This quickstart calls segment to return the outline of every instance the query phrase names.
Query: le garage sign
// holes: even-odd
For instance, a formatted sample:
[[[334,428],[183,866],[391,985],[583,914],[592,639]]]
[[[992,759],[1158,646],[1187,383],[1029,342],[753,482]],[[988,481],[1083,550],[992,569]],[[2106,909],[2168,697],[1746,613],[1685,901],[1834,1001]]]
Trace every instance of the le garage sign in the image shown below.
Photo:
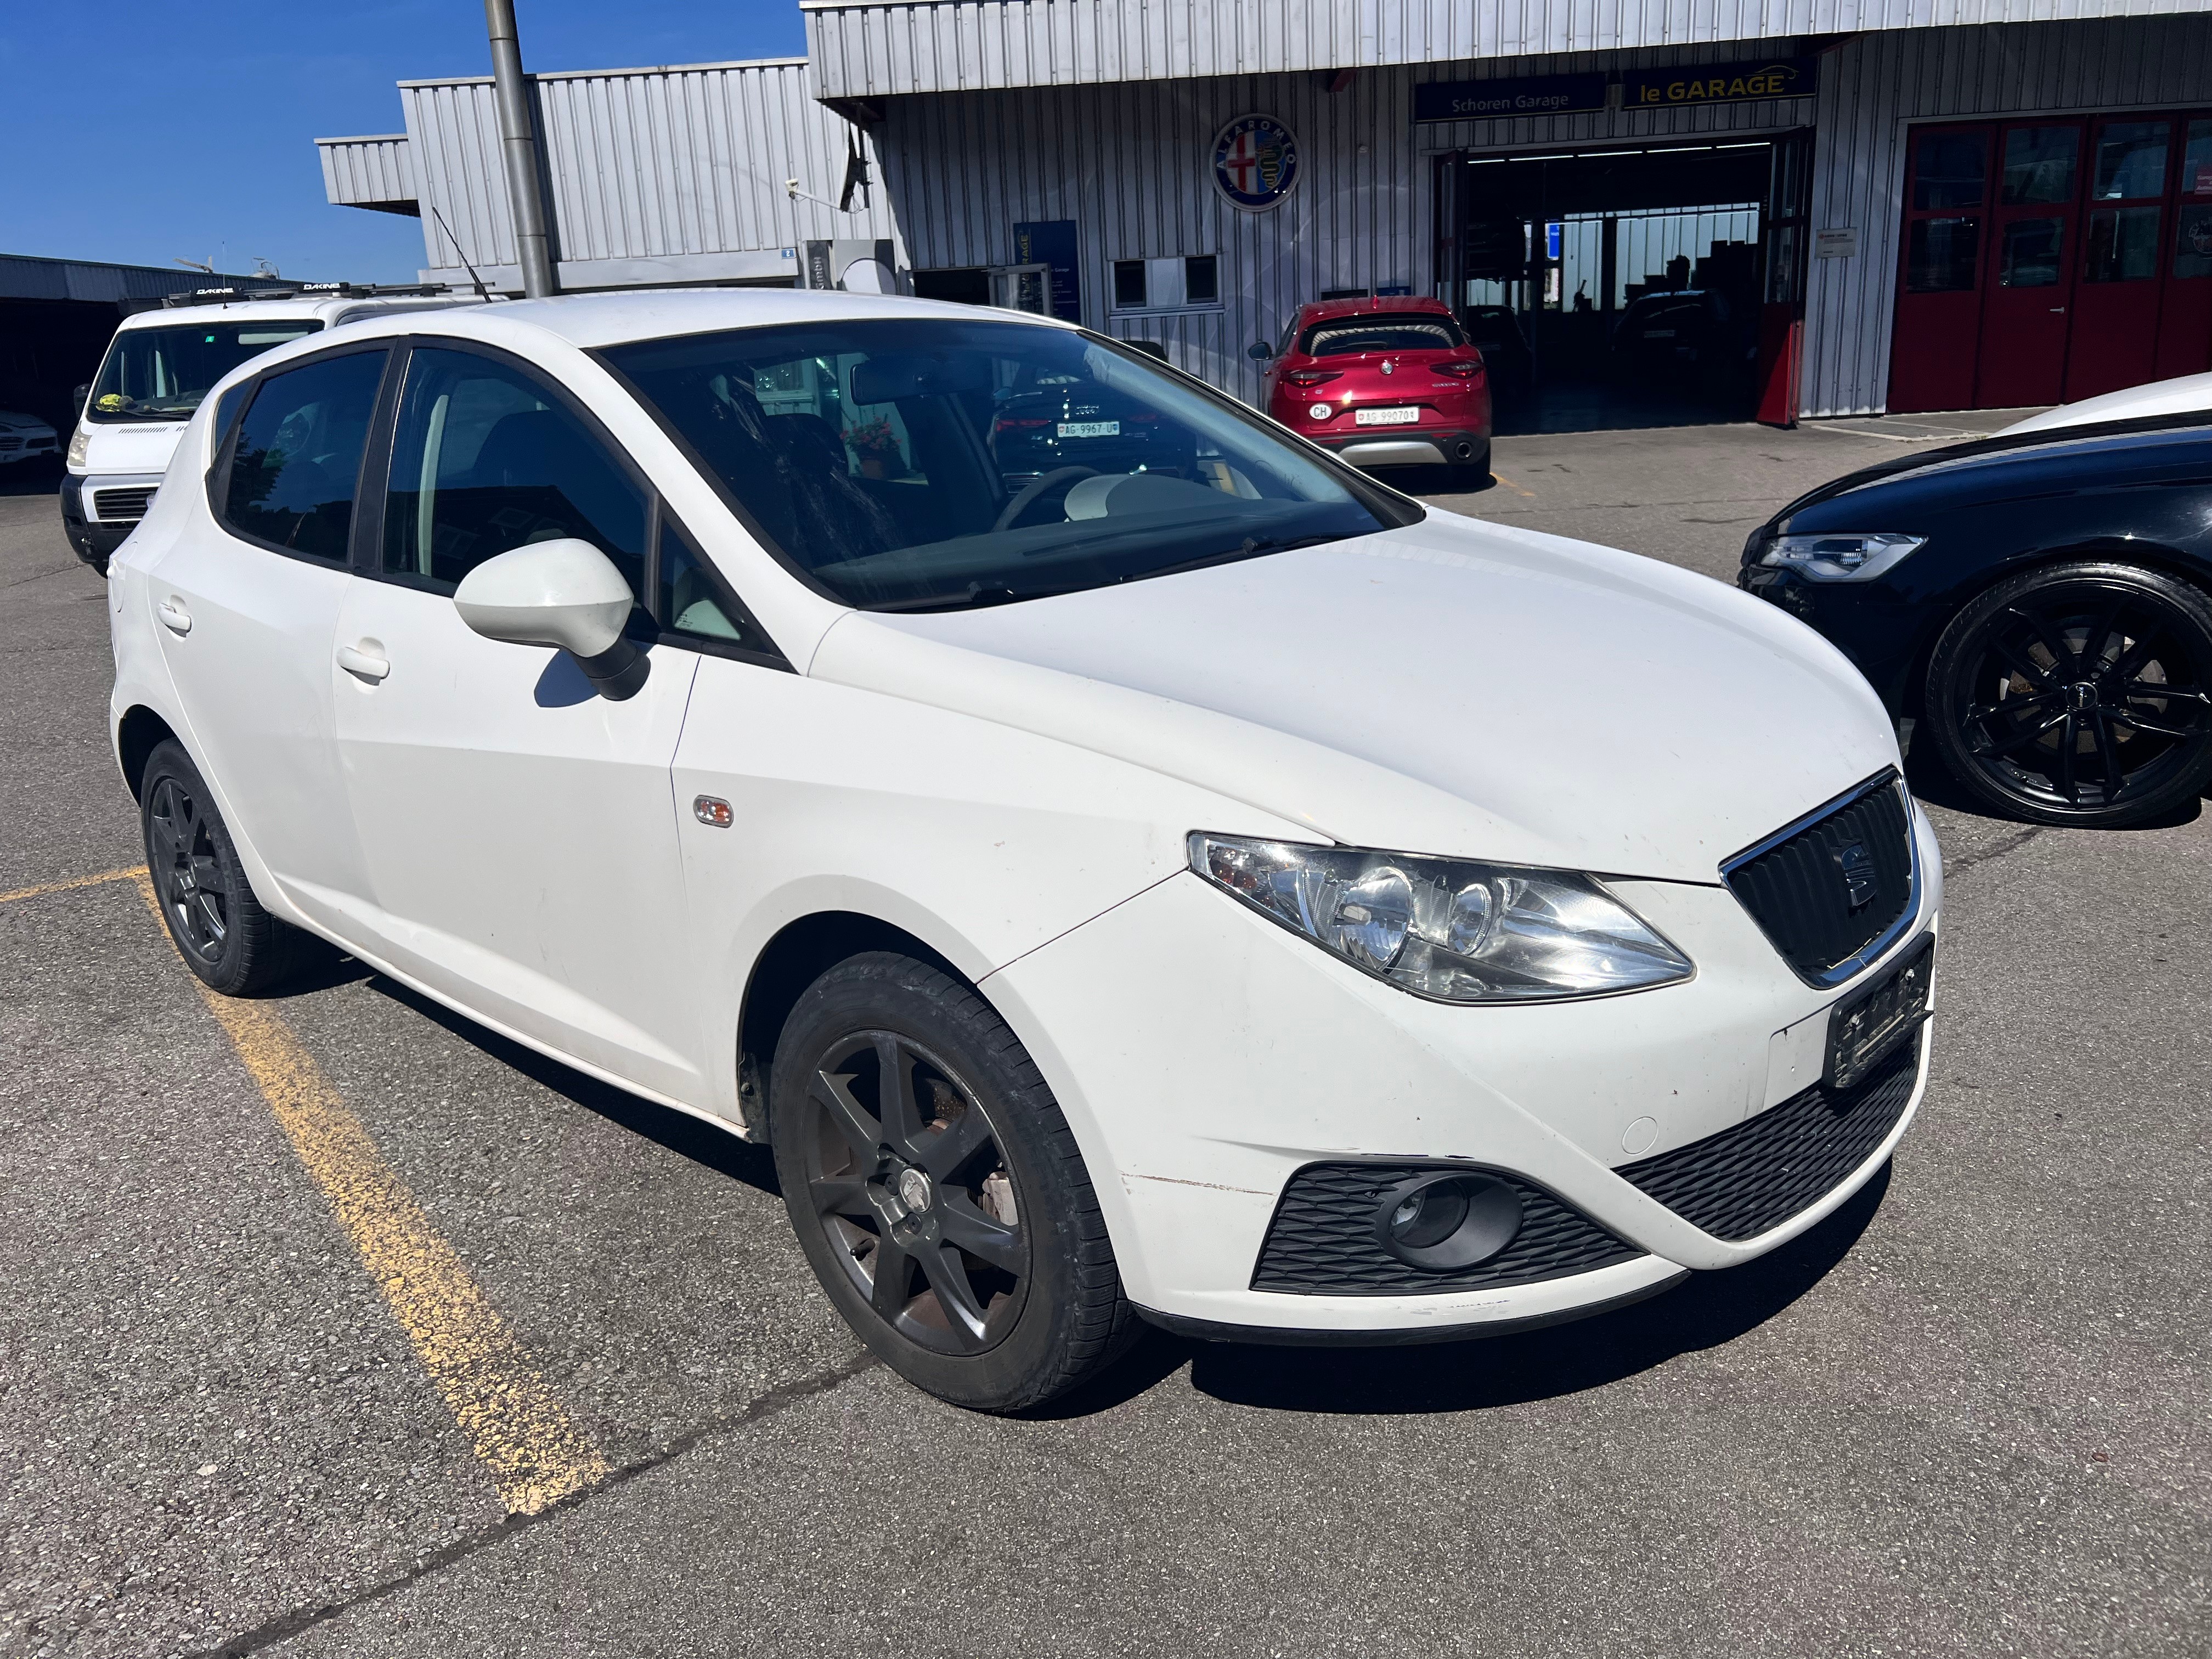
[[[1621,77],[1624,109],[1676,107],[1812,95],[1817,88],[1818,58],[1801,58],[1623,71]]]

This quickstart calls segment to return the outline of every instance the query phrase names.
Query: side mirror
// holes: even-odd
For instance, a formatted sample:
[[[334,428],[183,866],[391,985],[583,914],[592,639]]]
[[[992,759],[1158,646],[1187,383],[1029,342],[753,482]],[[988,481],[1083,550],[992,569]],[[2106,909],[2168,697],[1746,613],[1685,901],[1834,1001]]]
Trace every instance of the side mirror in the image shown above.
[[[526,544],[490,558],[465,574],[453,597],[455,608],[468,628],[485,637],[506,642],[557,647],[574,656],[597,692],[612,701],[627,700],[644,685],[651,662],[623,633],[634,602],[629,585],[603,552],[581,538],[563,538]]]
[[[1272,358],[1274,354],[1272,347],[1267,342],[1255,342],[1248,348],[1247,356],[1254,361],[1264,362]]]
[[[92,387],[88,383],[73,387],[71,396],[76,416],[81,418],[88,404]]]

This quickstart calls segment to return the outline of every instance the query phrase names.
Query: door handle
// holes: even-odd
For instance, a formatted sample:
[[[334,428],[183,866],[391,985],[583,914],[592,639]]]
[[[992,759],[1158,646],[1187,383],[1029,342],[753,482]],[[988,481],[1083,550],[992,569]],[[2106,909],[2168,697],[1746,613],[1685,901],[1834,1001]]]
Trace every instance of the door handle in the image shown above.
[[[159,602],[156,606],[157,614],[165,626],[179,636],[187,635],[191,629],[191,623],[189,614],[180,601],[173,596]]]
[[[371,651],[350,646],[341,646],[337,652],[337,661],[341,667],[358,678],[371,684],[380,683],[388,677],[392,665],[387,659]]]

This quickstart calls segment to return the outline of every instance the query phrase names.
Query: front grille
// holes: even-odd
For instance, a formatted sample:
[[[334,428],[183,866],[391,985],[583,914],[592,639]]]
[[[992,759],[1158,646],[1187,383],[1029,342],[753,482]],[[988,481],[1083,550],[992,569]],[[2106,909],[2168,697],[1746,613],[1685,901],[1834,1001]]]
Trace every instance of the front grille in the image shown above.
[[[1916,897],[1911,823],[1903,786],[1893,772],[1875,780],[1813,817],[1728,861],[1721,871],[1728,885],[1793,969],[1811,983],[1838,983],[1881,952],[1906,922]],[[1850,877],[1856,872],[1862,885],[1855,895]]]
[[[14,452],[22,448],[24,441],[19,435],[0,434],[0,453]]]
[[[102,521],[136,521],[143,518],[155,491],[154,486],[143,488],[100,489],[94,492],[94,514]]]
[[[1755,1237],[1818,1201],[1867,1159],[1896,1126],[1913,1091],[1923,1036],[1917,1035],[1854,1088],[1834,1093],[1818,1085],[1729,1129],[1663,1154],[1620,1168],[1615,1172],[1710,1235],[1735,1243]]]
[[[1514,1188],[1523,1207],[1522,1226],[1505,1251],[1468,1269],[1443,1273],[1423,1271],[1393,1256],[1376,1242],[1372,1230],[1376,1206],[1387,1189],[1414,1176],[1468,1167],[1428,1164],[1316,1164],[1297,1170],[1287,1183],[1262,1247],[1251,1283],[1255,1290],[1311,1294],[1377,1295],[1455,1291],[1554,1279],[1632,1259],[1644,1254],[1542,1189],[1502,1171],[1483,1171]]]

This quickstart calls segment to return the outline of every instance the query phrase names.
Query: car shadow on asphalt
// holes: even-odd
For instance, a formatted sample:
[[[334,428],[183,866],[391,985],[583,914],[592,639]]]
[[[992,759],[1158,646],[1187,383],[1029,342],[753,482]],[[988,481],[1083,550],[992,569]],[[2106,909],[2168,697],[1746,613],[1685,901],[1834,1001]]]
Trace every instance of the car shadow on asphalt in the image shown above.
[[[1475,1341],[1375,1348],[1291,1347],[1188,1341],[1153,1331],[1108,1373],[1037,1414],[1056,1419],[1092,1415],[1145,1393],[1187,1363],[1194,1390],[1228,1403],[1285,1412],[1390,1415],[1474,1411],[1559,1397],[1616,1382],[1686,1354],[1733,1341],[1784,1311],[1826,1277],[1851,1249],[1879,1210],[1891,1176],[1887,1164],[1867,1185],[1820,1224],[1748,1265],[1693,1276],[1665,1294],[1619,1311],[1559,1326]]]
[[[739,1139],[734,1134],[674,1109],[640,1098],[505,1037],[382,975],[370,976],[371,988],[533,1081],[600,1117],[690,1161],[773,1196],[781,1196],[771,1152],[764,1146]]]

